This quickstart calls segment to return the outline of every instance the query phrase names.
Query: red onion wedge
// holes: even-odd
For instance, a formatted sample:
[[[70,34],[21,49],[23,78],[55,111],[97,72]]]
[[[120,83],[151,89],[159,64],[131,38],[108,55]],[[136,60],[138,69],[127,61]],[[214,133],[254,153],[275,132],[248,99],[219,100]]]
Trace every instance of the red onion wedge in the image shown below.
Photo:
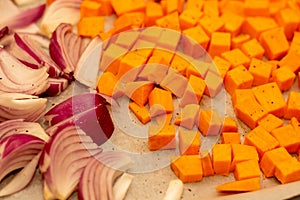
[[[74,33],[72,31],[72,25],[70,24],[62,23],[54,31],[50,40],[49,52],[51,57],[64,72],[68,74],[72,74],[74,72],[76,64],[77,64],[81,51],[81,47],[82,39]]]
[[[68,87],[69,84],[67,79],[63,78],[50,78],[48,79],[50,86],[44,94],[47,96],[52,96],[50,97],[57,96]]]
[[[90,42],[83,53],[82,53],[80,58],[77,64],[74,74],[75,80],[76,80],[85,85],[91,88],[96,88],[97,82],[100,63],[100,60],[102,52],[102,40],[98,37],[94,37]]]
[[[0,29],[0,39],[1,39],[9,33],[9,28],[6,26]]]
[[[62,73],[62,72],[58,66],[38,43],[32,39],[31,39],[30,35],[25,34],[21,34],[15,33],[14,36],[15,41],[16,45],[24,51],[23,55],[25,53],[29,55],[31,57],[39,64],[40,68],[45,66],[50,77],[59,77]],[[15,54],[16,57],[23,62],[23,63],[28,61],[19,57],[18,54]],[[20,53],[21,56],[22,52],[18,52]]]
[[[34,122],[40,119],[40,118],[44,113],[45,112],[47,99],[43,98],[39,98],[36,96],[29,95],[17,93],[0,93],[0,122],[3,121],[11,119],[23,119],[26,121],[30,121]]]
[[[44,12],[46,5],[44,4],[42,4],[35,7],[27,9],[28,10],[21,11],[17,14],[13,16],[6,18],[1,18],[0,21],[0,26],[4,26],[3,25],[7,26],[12,29],[22,28],[27,26],[35,22],[40,19]]]
[[[31,181],[36,171],[36,168],[38,164],[41,153],[39,153],[17,174],[16,175],[11,181],[0,190],[0,197],[7,196],[17,192],[25,188]]]
[[[114,125],[110,116],[110,114],[106,106],[105,101],[99,94],[93,94],[87,93],[74,96],[59,104],[45,114],[45,119],[49,121],[51,126],[45,131],[51,136],[62,129],[69,126],[75,126],[83,131],[92,138],[93,142],[100,145],[107,141],[111,136],[114,130]]]
[[[77,24],[80,19],[80,5],[82,0],[58,0],[60,1],[55,1],[49,6],[44,14],[40,23],[40,29],[43,34],[49,37],[51,37],[52,34],[57,27],[62,23],[68,23],[72,25],[73,25]]]
[[[20,20],[20,15],[29,16],[33,17],[38,13],[32,13],[27,10],[22,10],[13,3],[13,1],[9,0],[1,0],[0,3],[0,11],[1,15],[0,22],[0,27],[7,26],[11,28],[13,27],[7,23],[13,23],[17,25],[21,23],[21,27],[16,28],[15,26],[14,30],[28,32],[32,33],[36,33],[40,31],[39,30],[38,26],[34,23],[29,23],[30,19],[31,18],[27,18],[25,22],[22,18]],[[27,24],[27,25],[24,24],[28,23]]]
[[[18,135],[13,135],[6,137],[0,141],[0,181],[5,177],[11,172],[17,169],[19,169],[24,167],[43,149],[45,142],[45,141],[41,139],[31,135],[23,134],[16,134]]]
[[[27,122],[23,120],[25,119],[16,119],[14,120],[8,120],[1,123],[0,124],[0,140],[4,138],[12,135],[21,134],[25,134],[34,136],[39,138],[45,141],[48,141],[49,137],[39,123],[33,122]]]
[[[127,170],[130,166],[131,162],[130,158],[120,153],[116,152],[104,152],[96,156],[91,159],[85,168],[83,172],[79,183],[78,194],[78,200],[91,200],[89,199],[97,200],[103,200],[108,199],[106,200],[114,199],[113,186],[116,179],[122,174],[124,170]]]
[[[73,116],[94,108],[99,105],[105,105],[106,102],[104,98],[103,98],[98,94],[87,93],[83,93],[83,94],[76,95],[69,98],[58,104],[48,111],[45,115],[45,119],[49,122],[49,126],[52,126],[60,122]]]
[[[89,162],[92,157],[98,155],[102,151],[99,146],[93,143],[92,139],[88,136],[82,131],[74,126],[69,126],[56,132],[45,146],[44,150],[41,157],[40,164],[40,170],[44,178],[44,199],[66,199],[75,191],[77,187],[82,173],[85,167]]]
[[[33,69],[29,68],[23,64],[5,50],[0,47],[0,91],[4,92],[17,93],[22,93],[32,95],[37,95],[41,94],[47,90],[49,86],[47,68]]]

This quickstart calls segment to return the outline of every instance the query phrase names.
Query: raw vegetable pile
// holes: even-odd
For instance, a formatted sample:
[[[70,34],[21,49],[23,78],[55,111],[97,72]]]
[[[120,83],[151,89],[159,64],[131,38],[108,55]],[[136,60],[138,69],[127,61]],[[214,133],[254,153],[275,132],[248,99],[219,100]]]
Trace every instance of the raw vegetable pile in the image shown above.
[[[19,169],[9,184],[0,190],[0,196],[6,196],[24,189],[30,182],[38,166],[43,178],[43,193],[45,199],[67,199],[77,190],[79,199],[123,199],[134,177],[126,172],[132,162],[128,156],[119,152],[105,151],[101,147],[113,134],[116,128],[110,112],[117,107],[119,99],[128,99],[128,108],[141,126],[147,126],[147,145],[150,152],[179,149],[178,154],[170,157],[170,168],[179,179],[171,181],[164,199],[179,199],[183,191],[183,183],[198,182],[209,176],[229,176],[232,172],[235,180],[215,187],[218,192],[245,192],[259,190],[263,179],[274,177],[283,184],[300,180],[300,94],[297,90],[300,86],[300,19],[298,15],[300,4],[297,0],[221,0],[163,0],[159,1],[143,0],[48,0],[45,4],[29,7],[31,1],[14,1],[19,5],[29,6],[21,11],[11,0],[1,0],[0,8],[8,17],[0,20],[0,143],[1,148],[0,181],[12,172]],[[47,109],[47,97],[59,96],[74,80],[79,84],[85,85],[94,92],[76,94],[51,108]],[[225,91],[231,96],[234,115],[226,114]],[[220,140],[208,150],[203,148],[204,140],[220,136]],[[251,130],[241,137],[238,123],[244,124]],[[204,105],[204,99],[210,99],[211,105]],[[111,27],[107,25],[107,19],[114,20]],[[173,114],[179,110],[178,117]]]

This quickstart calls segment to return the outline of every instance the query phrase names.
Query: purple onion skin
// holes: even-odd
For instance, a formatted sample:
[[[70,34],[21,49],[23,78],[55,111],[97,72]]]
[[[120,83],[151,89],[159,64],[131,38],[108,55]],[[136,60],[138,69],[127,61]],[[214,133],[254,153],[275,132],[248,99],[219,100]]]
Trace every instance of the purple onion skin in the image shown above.
[[[9,32],[9,28],[6,26],[0,29],[0,39],[1,39],[6,36]]]
[[[3,158],[9,155],[10,153],[24,145],[33,141],[35,141],[41,144],[44,144],[45,142],[39,138],[36,137],[31,135],[21,134],[17,134],[19,135],[14,135],[4,138],[1,142],[1,144],[5,142],[7,142],[6,145],[6,147],[2,153],[2,158]]]
[[[55,106],[46,113],[45,116],[51,115],[55,115],[57,116],[53,117],[50,123],[52,125],[54,125],[62,121],[75,115],[88,110],[100,104],[106,104],[106,102],[104,98],[97,94],[87,93],[83,93],[85,94],[81,94],[71,97]]]
[[[46,131],[52,137],[58,134],[65,128],[71,126],[75,126],[85,132],[85,134],[91,137],[94,143],[98,145],[100,145],[106,142],[111,136],[114,131],[114,125],[113,123],[106,105],[102,104],[96,107],[85,112],[72,117],[65,120],[53,126],[48,128]]]

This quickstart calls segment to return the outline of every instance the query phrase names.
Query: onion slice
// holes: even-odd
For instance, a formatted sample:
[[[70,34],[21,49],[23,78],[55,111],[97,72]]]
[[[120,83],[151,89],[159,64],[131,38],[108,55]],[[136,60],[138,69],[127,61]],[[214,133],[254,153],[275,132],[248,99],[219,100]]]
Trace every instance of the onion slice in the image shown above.
[[[46,131],[50,136],[54,135],[57,132],[69,126],[74,126],[79,129],[83,131],[89,136],[92,138],[93,142],[97,144],[98,145],[100,145],[107,141],[111,136],[114,130],[114,126],[108,110],[105,104],[100,104],[90,109],[80,113],[67,118],[59,123],[58,123],[53,126],[49,127]]]
[[[44,199],[66,199],[74,192],[77,187],[82,173],[85,167],[93,156],[95,156],[103,151],[94,143],[93,143],[92,139],[88,136],[82,131],[74,126],[69,126],[56,132],[45,146],[44,150],[41,157],[40,164],[40,170],[44,178]]]
[[[1,15],[0,22],[0,27],[6,26],[8,20],[10,20],[21,14],[22,12],[26,12],[22,10],[13,3],[13,1],[9,0],[1,0],[0,3],[0,11]],[[31,24],[26,26],[21,25],[23,26],[22,27],[13,30],[19,31],[23,31],[26,32],[35,33],[39,32],[39,30],[38,26],[34,23]],[[22,19],[17,23],[23,22]],[[32,13],[28,13],[29,16]]]
[[[52,34],[57,27],[62,23],[67,23],[73,25],[77,24],[80,18],[80,5],[82,1],[83,0],[58,0],[60,1],[55,1],[52,3],[50,5],[46,10],[44,14],[40,23],[40,29],[45,36],[51,37]]]
[[[50,85],[46,92],[44,93],[47,97],[48,96],[52,97],[57,96],[68,87],[69,83],[67,79],[63,78],[49,78],[48,80]]]
[[[114,185],[113,187],[114,199],[117,200],[122,200],[124,199],[132,181],[134,177],[134,176],[127,173],[123,173],[121,177],[120,177],[116,180]]]
[[[40,19],[44,12],[46,5],[44,4],[42,4],[35,7],[31,8],[30,8],[24,11],[20,11],[20,13],[15,15],[8,18],[2,18],[0,21],[0,27],[4,25],[7,26],[12,29],[22,28],[34,23],[39,19]]]
[[[45,66],[50,77],[58,77],[63,73],[60,69],[56,64],[45,51],[38,43],[33,40],[32,40],[30,36],[26,34],[20,34],[16,33],[15,32],[14,37],[16,44],[20,48],[24,51],[30,56],[39,64],[40,68]],[[20,58],[15,54],[16,57],[23,61],[23,63],[27,61],[26,60],[22,60],[22,58]]]
[[[82,53],[80,58],[77,64],[74,74],[75,80],[76,80],[90,88],[96,88],[97,82],[101,56],[102,52],[102,40],[97,36],[98,37],[94,37],[85,49],[86,50]]]
[[[1,39],[6,35],[9,33],[9,28],[6,26],[0,29],[0,39]]]
[[[47,68],[33,69],[29,68],[23,64],[5,50],[0,48],[0,91],[4,92],[17,93],[22,93],[32,95],[37,95],[41,94],[47,90],[49,86]]]
[[[61,23],[54,31],[50,40],[49,52],[51,57],[57,64],[65,73],[70,74],[74,72],[76,66],[79,59],[79,56],[81,52],[81,46],[82,40],[79,36],[72,32],[72,28],[73,28],[71,24],[63,23]]]
[[[2,197],[10,195],[19,191],[25,188],[31,181],[36,171],[36,168],[38,164],[41,153],[39,153],[14,177],[11,181],[0,190],[0,197]]]
[[[0,153],[1,157],[0,162],[0,181],[11,172],[17,169],[19,169],[25,167],[42,149],[44,147],[45,141],[41,140],[41,139],[31,135],[23,134],[16,134],[18,135],[13,135],[6,137],[0,141]]]
[[[48,141],[49,137],[39,123],[33,122],[27,122],[23,120],[25,119],[16,119],[14,120],[8,120],[1,123],[0,124],[0,140],[4,138],[12,135],[21,134],[26,134],[34,136],[39,138],[45,141]]]
[[[0,122],[3,121],[11,119],[24,119],[25,121],[29,121],[34,122],[40,119],[41,115],[42,117],[44,113],[45,112],[47,99],[43,98],[39,98],[36,96],[29,95],[18,93],[0,93]]]
[[[105,105],[106,102],[104,98],[98,94],[86,93],[82,93],[84,94],[79,94],[71,97],[61,102],[52,108],[45,114],[44,118],[49,122],[49,126],[52,126],[69,118],[73,116],[94,108],[99,105]]]
[[[86,200],[93,199],[97,200],[110,199],[114,199],[113,186],[116,179],[122,174],[124,170],[127,170],[130,166],[131,162],[130,158],[120,153],[116,152],[103,152],[95,157],[91,159],[91,160],[85,168],[82,174],[79,185],[78,192],[78,200]]]

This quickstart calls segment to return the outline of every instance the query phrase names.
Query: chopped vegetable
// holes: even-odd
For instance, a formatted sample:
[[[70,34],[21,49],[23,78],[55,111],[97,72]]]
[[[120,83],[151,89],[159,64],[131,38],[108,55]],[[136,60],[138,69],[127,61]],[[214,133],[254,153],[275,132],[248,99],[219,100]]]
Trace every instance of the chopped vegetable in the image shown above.
[[[182,195],[184,189],[183,187],[183,183],[182,181],[178,179],[174,179],[169,182],[169,185],[164,197],[163,200],[177,200],[181,199],[181,195]]]
[[[250,178],[252,179],[247,179],[236,181],[231,182],[222,184],[218,186],[217,186],[216,190],[222,192],[248,192],[257,190],[261,189],[261,182],[260,178]]]

